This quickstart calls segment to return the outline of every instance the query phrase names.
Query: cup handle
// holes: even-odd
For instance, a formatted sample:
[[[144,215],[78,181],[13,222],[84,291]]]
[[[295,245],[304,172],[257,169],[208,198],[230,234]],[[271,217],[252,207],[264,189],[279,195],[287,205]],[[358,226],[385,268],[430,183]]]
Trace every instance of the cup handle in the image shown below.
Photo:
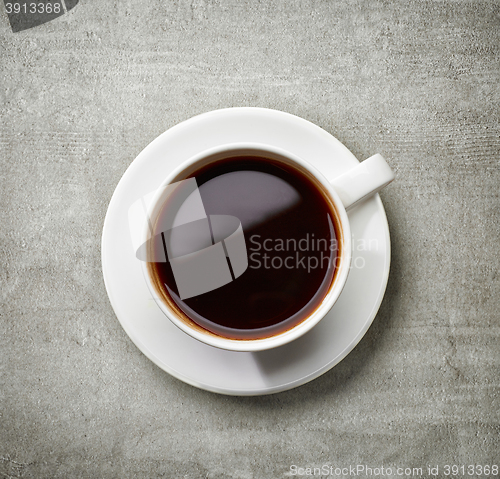
[[[332,186],[339,196],[347,211],[363,200],[376,193],[393,181],[394,177],[394,173],[381,154],[375,154],[347,172],[331,181]]]

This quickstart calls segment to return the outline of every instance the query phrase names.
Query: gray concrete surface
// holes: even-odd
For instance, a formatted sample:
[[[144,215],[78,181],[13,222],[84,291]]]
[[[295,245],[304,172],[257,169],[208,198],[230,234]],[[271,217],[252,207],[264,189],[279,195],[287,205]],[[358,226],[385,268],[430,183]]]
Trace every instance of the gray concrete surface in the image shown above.
[[[1,186],[0,191],[1,298],[0,313],[0,478],[277,478],[290,476],[290,466],[351,465],[421,467],[428,478],[427,465],[440,466],[439,477],[445,477],[444,464],[491,464],[500,462],[499,315],[500,2],[496,1],[339,1],[133,0],[112,1],[82,0],[71,12],[43,26],[13,34],[3,9],[0,15]],[[248,398],[226,397],[198,390],[169,376],[143,356],[121,328],[109,304],[101,275],[100,238],[107,205],[120,177],[137,154],[162,131],[198,113],[229,106],[259,106],[282,110],[304,117],[332,133],[361,159],[377,151],[384,154],[396,170],[398,180],[382,193],[391,229],[393,260],[387,294],[373,326],[355,350],[333,370],[301,388],[272,396]]]

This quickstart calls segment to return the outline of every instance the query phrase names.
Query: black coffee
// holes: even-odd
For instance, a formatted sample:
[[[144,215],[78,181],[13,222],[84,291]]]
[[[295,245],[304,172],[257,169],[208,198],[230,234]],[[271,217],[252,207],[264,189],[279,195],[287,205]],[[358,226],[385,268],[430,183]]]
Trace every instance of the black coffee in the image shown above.
[[[213,290],[185,299],[181,299],[172,267],[169,261],[153,263],[154,274],[164,289],[163,293],[187,320],[212,333],[226,338],[239,339],[255,339],[273,336],[290,329],[305,319],[319,306],[331,287],[336,270],[339,250],[337,239],[339,233],[338,220],[330,201],[312,177],[285,162],[252,156],[239,156],[214,162],[197,170],[188,177],[196,179],[207,217],[214,215],[229,215],[241,221],[246,247],[248,266],[236,279],[225,244],[226,258],[232,281]],[[155,231],[155,252],[167,247],[161,231]],[[156,224],[161,224],[162,211]]]

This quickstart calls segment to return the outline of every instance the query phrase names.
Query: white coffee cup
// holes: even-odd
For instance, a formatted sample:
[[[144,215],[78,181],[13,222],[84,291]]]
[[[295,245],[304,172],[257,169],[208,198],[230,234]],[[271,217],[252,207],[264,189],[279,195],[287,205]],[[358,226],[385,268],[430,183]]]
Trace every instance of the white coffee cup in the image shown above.
[[[273,336],[256,339],[231,339],[218,335],[199,326],[183,314],[166,291],[154,278],[152,262],[142,261],[143,274],[147,285],[153,297],[164,314],[171,321],[183,331],[199,341],[218,348],[236,351],[257,351],[275,348],[295,340],[313,328],[330,310],[338,299],[347,280],[350,268],[352,254],[351,233],[347,210],[368,197],[376,193],[391,182],[394,178],[393,172],[381,155],[377,154],[369,158],[339,177],[330,182],[313,166],[296,155],[277,147],[255,143],[231,143],[200,152],[182,164],[165,179],[154,195],[149,206],[148,219],[143,226],[143,241],[145,245],[151,244],[151,240],[159,214],[172,191],[169,185],[177,185],[199,168],[221,159],[242,156],[257,156],[282,161],[301,171],[313,180],[322,193],[330,202],[335,213],[338,227],[339,256],[334,277],[327,294],[317,308],[293,328]],[[196,192],[189,196],[189,202],[194,205],[188,214],[193,218],[200,217],[200,210],[196,206]],[[243,232],[236,228],[231,236],[236,253],[241,245],[237,237]],[[191,282],[189,276],[183,276],[188,290]],[[153,258],[153,252],[148,250],[145,254],[147,258]],[[199,287],[194,276],[192,277],[194,288]],[[171,219],[172,226],[179,217]]]

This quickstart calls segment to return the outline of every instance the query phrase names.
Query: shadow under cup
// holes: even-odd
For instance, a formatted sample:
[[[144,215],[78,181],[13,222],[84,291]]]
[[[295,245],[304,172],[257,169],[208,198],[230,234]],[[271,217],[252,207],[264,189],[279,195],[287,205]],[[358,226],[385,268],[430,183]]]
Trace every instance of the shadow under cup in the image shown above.
[[[165,181],[153,199],[147,236],[145,272],[151,289],[161,309],[177,326],[201,341],[221,347],[234,342],[254,343],[270,338],[284,337],[298,329],[308,330],[328,312],[339,293],[331,301],[332,292],[347,275],[338,273],[346,268],[345,228],[329,187],[305,166],[279,153],[257,148],[239,148],[215,152],[196,158]]]

